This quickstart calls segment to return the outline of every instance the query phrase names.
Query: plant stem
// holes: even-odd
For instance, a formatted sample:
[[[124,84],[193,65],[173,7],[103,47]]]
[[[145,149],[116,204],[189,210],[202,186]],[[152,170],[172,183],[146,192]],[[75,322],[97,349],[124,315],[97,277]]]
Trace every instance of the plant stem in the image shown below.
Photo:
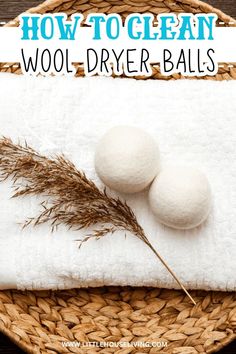
[[[195,301],[184,286],[180,281],[175,274],[167,264],[161,256],[147,239],[147,241],[145,241],[146,244],[152,251],[162,263],[173,277],[176,281],[178,284],[186,294],[194,305],[196,305],[196,303]]]

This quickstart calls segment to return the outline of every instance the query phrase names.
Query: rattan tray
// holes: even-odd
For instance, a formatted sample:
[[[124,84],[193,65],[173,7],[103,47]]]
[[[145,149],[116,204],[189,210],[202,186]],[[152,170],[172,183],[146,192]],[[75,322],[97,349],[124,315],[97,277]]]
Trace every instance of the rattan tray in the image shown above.
[[[0,330],[12,339],[16,344],[29,353],[51,354],[76,353],[117,353],[122,354],[131,353],[156,353],[160,352],[178,354],[211,353],[219,350],[231,341],[236,338],[236,294],[219,292],[193,292],[194,298],[197,302],[197,306],[193,307],[183,293],[179,291],[159,289],[133,288],[116,288],[83,289],[53,292],[23,292],[14,290],[0,292]],[[39,6],[28,11],[36,13],[57,12],[65,12],[69,14],[76,12],[83,12],[85,16],[91,12],[118,13],[125,17],[132,12],[150,12],[154,14],[168,12],[217,13],[220,25],[228,26],[233,24],[234,20],[220,11],[202,2],[194,0],[127,0],[49,0]],[[63,347],[62,343],[67,341],[90,342],[163,342],[168,344],[163,347],[138,348],[128,347],[120,348],[112,347],[108,348],[100,347],[81,348],[77,347]],[[219,80],[230,79],[236,79],[236,64],[229,65],[225,63],[220,67],[217,75],[211,79]],[[6,71],[20,73],[20,68],[14,63],[0,64],[0,71]],[[154,67],[152,79],[158,79],[162,78],[157,67]],[[83,69],[77,66],[77,75],[83,75]],[[17,18],[9,25],[18,26]],[[175,75],[171,78],[178,79],[181,75]]]

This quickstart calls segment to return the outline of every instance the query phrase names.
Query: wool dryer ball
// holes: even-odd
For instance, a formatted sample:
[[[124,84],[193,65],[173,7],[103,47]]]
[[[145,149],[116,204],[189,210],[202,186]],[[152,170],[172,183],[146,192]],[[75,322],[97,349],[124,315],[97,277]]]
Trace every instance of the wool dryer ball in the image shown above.
[[[109,130],[102,138],[98,144],[95,155],[95,168],[98,175],[105,185],[121,193],[134,193],[142,191],[151,183],[160,170],[160,163],[159,150],[157,144],[149,134],[139,128],[128,126],[118,126]]]
[[[159,222],[176,229],[190,229],[199,225],[204,221],[205,221],[209,213],[211,205],[211,195],[210,186],[208,181],[204,174],[197,170],[187,167],[170,167],[162,170],[151,186],[149,193],[149,201],[152,210]]]

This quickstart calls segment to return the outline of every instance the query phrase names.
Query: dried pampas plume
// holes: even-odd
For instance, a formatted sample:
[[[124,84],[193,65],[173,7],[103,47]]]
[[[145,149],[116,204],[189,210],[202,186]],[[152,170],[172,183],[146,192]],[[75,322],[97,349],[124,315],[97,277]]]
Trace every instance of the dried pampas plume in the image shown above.
[[[111,197],[107,194],[105,188],[102,192],[92,181],[88,179],[84,173],[76,169],[73,163],[68,160],[63,156],[57,156],[54,158],[49,158],[41,155],[27,145],[14,144],[11,139],[3,138],[0,141],[0,174],[2,182],[11,176],[14,188],[14,193],[13,197],[17,197],[31,195],[43,195],[47,200],[42,204],[43,210],[39,215],[26,221],[24,227],[30,224],[36,226],[43,223],[50,222],[53,230],[62,223],[76,230],[93,227],[93,232],[82,240],[80,245],[91,238],[99,239],[108,233],[112,233],[118,230],[124,230],[130,232],[144,242],[161,261],[195,305],[195,302],[191,296],[149,241],[131,209],[126,203],[118,198]]]

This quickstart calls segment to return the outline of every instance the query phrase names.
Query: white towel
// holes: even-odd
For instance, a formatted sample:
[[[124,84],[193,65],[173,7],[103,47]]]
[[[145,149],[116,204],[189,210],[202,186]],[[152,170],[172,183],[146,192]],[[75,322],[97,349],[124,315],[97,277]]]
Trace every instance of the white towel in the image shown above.
[[[192,289],[236,290],[236,86],[236,82],[216,82],[187,80],[166,82],[162,81],[102,78],[33,78],[4,74],[0,74],[0,134],[11,138],[16,141],[20,139],[27,142],[42,153],[49,154],[62,152],[99,185],[101,185],[94,171],[93,159],[96,145],[99,139],[110,127],[121,124],[138,126],[150,133],[159,143],[162,161],[162,165],[179,163],[194,166],[205,172],[210,182],[213,193],[213,209],[206,223],[191,231],[177,231],[163,226],[156,221],[148,207],[147,196],[143,193],[127,197],[127,202],[134,210],[138,219],[152,243],[186,286]],[[56,289],[93,286],[116,285],[150,286],[172,288],[178,288],[176,283],[163,266],[140,240],[129,234],[126,239],[123,232],[117,232],[98,241],[92,240],[85,243],[80,250],[75,240],[86,234],[86,229],[80,232],[68,231],[63,227],[52,234],[49,225],[21,230],[18,223],[39,212],[39,197],[11,199],[11,182],[0,183],[0,288],[39,289]]]

